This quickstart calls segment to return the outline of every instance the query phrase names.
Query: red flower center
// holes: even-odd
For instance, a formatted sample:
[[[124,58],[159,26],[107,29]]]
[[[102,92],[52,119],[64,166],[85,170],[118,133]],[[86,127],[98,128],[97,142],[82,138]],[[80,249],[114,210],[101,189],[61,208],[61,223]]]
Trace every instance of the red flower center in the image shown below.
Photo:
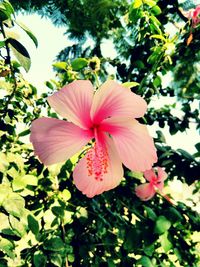
[[[155,176],[153,177],[152,178],[150,183],[155,186],[161,182],[159,181],[157,176]]]

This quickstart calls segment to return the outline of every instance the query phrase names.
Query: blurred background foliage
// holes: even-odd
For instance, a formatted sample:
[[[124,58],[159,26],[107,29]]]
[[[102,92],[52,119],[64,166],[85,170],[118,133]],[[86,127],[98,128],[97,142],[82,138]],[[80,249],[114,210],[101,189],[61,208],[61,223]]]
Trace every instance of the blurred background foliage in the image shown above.
[[[0,148],[0,266],[101,266],[121,266],[168,267],[179,266],[196,267],[200,264],[199,255],[199,216],[198,212],[200,164],[200,142],[195,145],[196,152],[192,154],[180,148],[175,150],[167,144],[162,130],[167,128],[171,135],[184,132],[194,124],[198,132],[200,127],[199,112],[200,84],[200,26],[192,29],[191,22],[184,15],[183,11],[195,7],[194,1],[158,0],[113,1],[107,0],[81,0],[9,1],[5,0],[0,3],[1,48],[0,73]],[[74,79],[90,79],[95,86],[109,78],[116,79],[121,82],[134,82],[131,89],[145,98],[149,105],[148,111],[141,121],[156,128],[155,142],[159,157],[158,166],[164,167],[169,176],[166,182],[166,191],[172,199],[176,200],[177,205],[173,205],[160,195],[147,202],[140,201],[134,193],[135,187],[143,181],[142,174],[125,170],[125,178],[117,188],[89,200],[74,187],[72,180],[72,171],[79,157],[74,157],[63,164],[59,164],[46,168],[34,157],[31,145],[26,141],[32,120],[44,115],[53,117],[57,116],[47,104],[46,97]],[[46,82],[46,92],[40,94],[36,88],[22,77],[22,69],[29,70],[31,61],[28,51],[17,37],[17,33],[10,35],[9,30],[16,24],[23,29],[37,47],[37,39],[30,29],[17,21],[17,16],[14,10],[24,13],[36,13],[49,17],[56,26],[66,25],[66,37],[74,40],[74,45],[67,47],[57,55],[57,61],[53,64],[56,78]],[[116,52],[116,57],[104,57],[102,45],[107,39],[113,45]],[[182,187],[182,196],[178,195],[176,189]],[[163,102],[159,108],[154,102]],[[188,39],[192,33],[192,40],[188,45]],[[170,104],[165,104],[165,100],[169,100]]]

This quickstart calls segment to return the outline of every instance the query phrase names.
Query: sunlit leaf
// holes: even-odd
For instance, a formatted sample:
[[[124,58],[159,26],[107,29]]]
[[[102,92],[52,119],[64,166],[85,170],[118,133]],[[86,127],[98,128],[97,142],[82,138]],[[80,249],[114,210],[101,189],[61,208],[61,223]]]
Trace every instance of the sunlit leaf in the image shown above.
[[[11,215],[9,217],[9,221],[11,225],[12,229],[17,236],[22,237],[26,232],[26,226],[18,219]]]
[[[3,4],[6,8],[6,9],[10,14],[14,14],[14,9],[10,2],[7,0],[3,0]]]
[[[65,189],[60,193],[60,194],[64,201],[68,201],[71,197],[71,194],[69,190]]]
[[[25,205],[25,201],[24,200],[21,196],[16,193],[9,193],[6,198],[3,202],[2,205],[6,211],[10,214],[19,218],[20,218],[23,211]]]
[[[37,186],[38,181],[36,176],[31,175],[26,175],[22,176],[18,176],[15,178],[14,179],[12,183],[13,189],[15,191],[22,189],[23,189],[28,185]]]
[[[130,88],[135,87],[139,85],[139,83],[135,82],[126,82],[121,85],[127,88]]]
[[[151,10],[152,10],[152,12],[156,15],[160,15],[162,12],[161,8],[157,5],[153,6]]]
[[[141,0],[135,0],[133,4],[133,8],[136,9],[140,7],[143,3],[143,1]]]
[[[168,233],[167,230],[164,234],[159,236],[159,237],[161,244],[161,245],[165,252],[166,253],[172,248],[172,244],[169,240],[168,237]]]
[[[19,25],[27,34],[32,40],[34,43],[36,47],[38,47],[38,43],[37,39],[30,29],[25,25],[21,22],[17,21],[15,21],[17,25]]]
[[[162,216],[160,216],[157,218],[155,227],[154,232],[158,234],[160,234],[164,233],[171,227],[171,223],[166,217],[161,215]]]
[[[14,54],[19,62],[26,71],[27,72],[29,71],[31,64],[30,56],[28,52],[24,46],[21,43],[14,39],[10,38],[6,40],[9,44]]]
[[[9,240],[5,238],[1,237],[0,240],[0,249],[6,253],[7,255],[13,259],[14,259],[15,256],[13,252],[12,251],[14,247],[13,241],[12,243],[10,240]]]
[[[74,71],[77,71],[82,69],[88,65],[88,60],[87,60],[84,58],[78,58],[74,60],[71,62],[71,65]]]
[[[151,34],[151,38],[159,39],[164,41],[165,42],[166,42],[166,38],[162,35],[156,34],[152,35]]]
[[[53,63],[53,66],[57,68],[62,70],[66,70],[67,68],[67,63],[65,62],[55,62],[57,63]]]
[[[155,6],[156,5],[156,1],[152,0],[143,0],[144,3],[151,7]]]

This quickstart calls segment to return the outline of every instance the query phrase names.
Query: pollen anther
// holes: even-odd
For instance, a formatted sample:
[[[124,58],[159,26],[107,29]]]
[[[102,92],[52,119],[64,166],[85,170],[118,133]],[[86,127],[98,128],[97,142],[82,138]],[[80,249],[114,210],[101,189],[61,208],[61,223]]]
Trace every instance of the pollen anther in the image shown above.
[[[108,171],[108,155],[106,147],[98,145],[95,143],[94,147],[91,148],[88,152],[86,157],[87,163],[88,176],[92,176],[98,181],[103,181],[103,177]]]

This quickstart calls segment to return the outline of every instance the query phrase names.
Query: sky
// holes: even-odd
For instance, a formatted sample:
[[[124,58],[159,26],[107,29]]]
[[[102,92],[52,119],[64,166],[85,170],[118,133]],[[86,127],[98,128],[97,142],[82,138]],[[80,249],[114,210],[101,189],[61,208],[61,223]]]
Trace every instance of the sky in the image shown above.
[[[53,71],[52,64],[55,59],[55,57],[58,53],[60,51],[67,46],[71,44],[64,35],[65,29],[62,27],[56,27],[51,23],[50,19],[42,18],[37,15],[18,15],[17,20],[24,23],[34,34],[38,41],[38,48],[36,48],[31,40],[27,35],[20,31],[21,40],[22,44],[26,47],[31,57],[31,67],[28,73],[23,73],[27,80],[38,88],[44,89],[44,82],[55,76],[55,74]]]
[[[55,78],[55,72],[53,72],[52,64],[55,59],[56,55],[64,48],[73,43],[66,39],[68,38],[64,35],[65,29],[64,27],[56,27],[52,24],[50,20],[46,18],[42,18],[35,14],[33,15],[18,15],[16,19],[22,22],[31,29],[31,30],[36,36],[38,40],[39,45],[37,50],[28,36],[21,31],[20,32],[21,39],[20,40],[27,49],[31,57],[31,67],[28,73],[23,73],[26,80],[34,85],[41,92],[45,92],[47,89],[44,83],[49,80]],[[164,132],[167,143],[175,149],[180,148],[184,149],[191,153],[195,153],[196,152],[194,144],[200,141],[198,132],[195,129],[195,125],[191,124],[189,129],[184,133],[178,133],[172,137],[168,132],[168,128]],[[152,105],[158,107],[158,108],[165,104],[170,104],[173,100],[170,98],[166,99],[164,103],[162,99],[160,99],[155,97],[152,101]],[[111,43],[105,41],[102,47],[106,47],[107,55],[104,50],[104,56],[108,56],[115,57],[115,52],[112,47]],[[159,129],[157,128],[150,126],[148,131],[155,137],[155,131]],[[162,131],[164,129],[160,129]]]

